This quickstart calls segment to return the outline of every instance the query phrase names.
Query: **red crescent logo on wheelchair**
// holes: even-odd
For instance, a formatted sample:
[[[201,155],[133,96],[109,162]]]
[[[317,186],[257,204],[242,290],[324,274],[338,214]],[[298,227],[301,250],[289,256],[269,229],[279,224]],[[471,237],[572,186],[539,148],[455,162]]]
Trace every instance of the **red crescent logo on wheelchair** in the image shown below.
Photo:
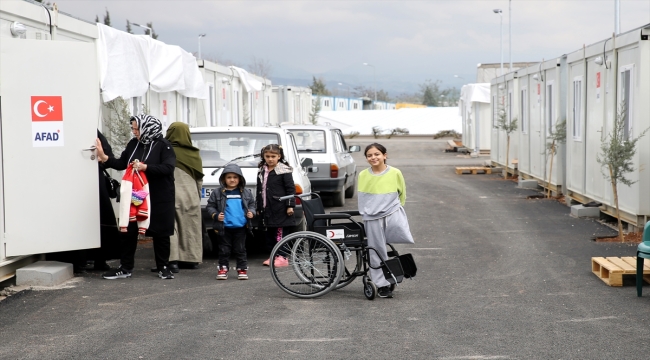
[[[333,238],[335,235],[334,231],[329,231],[329,235],[331,235],[328,237]]]

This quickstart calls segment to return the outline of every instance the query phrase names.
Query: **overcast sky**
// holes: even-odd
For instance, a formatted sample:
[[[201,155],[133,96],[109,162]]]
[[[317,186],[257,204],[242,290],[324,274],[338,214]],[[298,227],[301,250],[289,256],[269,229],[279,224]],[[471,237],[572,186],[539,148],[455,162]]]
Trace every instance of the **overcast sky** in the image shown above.
[[[475,80],[477,63],[498,63],[500,59],[500,18],[492,9],[503,8],[503,44],[504,62],[508,62],[508,0],[346,1],[275,1],[271,0],[245,1],[83,0],[56,0],[60,10],[92,22],[98,14],[101,22],[106,8],[110,11],[112,27],[125,30],[126,20],[143,24],[151,21],[162,42],[179,45],[189,52],[196,52],[198,47],[197,34],[206,33],[201,43],[203,57],[234,61],[242,65],[250,64],[252,56],[268,60],[273,66],[272,77],[294,82],[320,75],[333,87],[339,82],[355,85],[373,86],[373,68],[361,65],[365,62],[375,65],[377,86],[394,94],[417,87],[425,79],[440,79],[445,86],[458,86]],[[614,29],[614,0],[512,0],[512,61],[537,61],[556,57],[611,36]],[[621,32],[650,23],[650,0],[621,0]],[[136,34],[144,29],[134,28]]]

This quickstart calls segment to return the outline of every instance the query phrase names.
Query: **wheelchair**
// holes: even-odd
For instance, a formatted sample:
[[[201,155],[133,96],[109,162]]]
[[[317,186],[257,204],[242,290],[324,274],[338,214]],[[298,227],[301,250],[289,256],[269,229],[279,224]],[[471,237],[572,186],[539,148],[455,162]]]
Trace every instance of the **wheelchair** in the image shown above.
[[[388,243],[388,259],[383,259],[376,249],[368,246],[363,223],[358,222],[352,217],[360,215],[358,211],[339,211],[326,214],[320,197],[316,193],[296,195],[302,202],[308,230],[290,234],[281,239],[272,250],[270,258],[275,259],[278,255],[288,259],[288,266],[276,266],[274,261],[270,261],[270,272],[275,283],[285,292],[299,298],[314,298],[324,295],[333,290],[340,289],[351,284],[358,276],[362,277],[364,295],[369,300],[373,300],[377,294],[377,288],[370,278],[368,272],[370,268],[377,269],[381,268],[392,289],[403,280],[404,274],[400,264],[398,251]],[[380,257],[380,266],[376,268],[370,265],[370,254],[372,250]],[[289,195],[275,199],[283,202],[290,199],[295,195]],[[334,219],[343,221],[334,223]]]

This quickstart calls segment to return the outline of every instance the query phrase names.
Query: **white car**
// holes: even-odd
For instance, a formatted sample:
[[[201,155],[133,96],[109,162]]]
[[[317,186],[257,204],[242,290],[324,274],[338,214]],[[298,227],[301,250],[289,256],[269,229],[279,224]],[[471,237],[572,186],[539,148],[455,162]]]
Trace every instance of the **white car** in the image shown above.
[[[311,158],[299,158],[294,137],[288,130],[275,126],[267,127],[207,127],[190,129],[193,145],[199,149],[203,164],[203,173],[204,173],[201,204],[205,223],[209,230],[212,226],[212,221],[206,211],[207,201],[213,189],[219,186],[219,179],[225,165],[229,163],[235,163],[240,166],[246,182],[246,188],[250,189],[255,197],[260,150],[265,146],[271,144],[278,144],[282,146],[287,160],[293,169],[293,178],[296,189],[296,194],[307,194],[312,192],[311,184],[306,171],[313,168]],[[305,221],[300,200],[296,199],[295,215],[298,222],[296,230],[305,230]],[[253,220],[253,226],[258,227],[258,220],[256,216]]]
[[[356,145],[348,147],[340,129],[329,125],[292,125],[288,124],[281,126],[292,132],[295,137],[299,155],[310,157],[313,161],[313,167],[309,175],[313,191],[333,194],[333,206],[344,206],[346,198],[353,198],[356,188],[357,166],[350,153],[360,151],[360,147]]]

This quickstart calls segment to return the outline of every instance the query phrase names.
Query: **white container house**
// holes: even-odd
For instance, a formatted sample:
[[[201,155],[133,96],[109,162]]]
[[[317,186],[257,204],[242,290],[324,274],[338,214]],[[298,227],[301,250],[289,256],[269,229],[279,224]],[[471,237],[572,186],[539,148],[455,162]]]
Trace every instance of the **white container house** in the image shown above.
[[[482,152],[486,153],[490,151],[491,144],[491,108],[490,83],[480,83],[478,84],[467,84],[462,87],[461,92],[459,106],[459,111],[462,118],[462,141],[463,145],[477,153]]]
[[[490,143],[491,147],[490,153],[491,161],[496,164],[508,169],[509,172],[513,172],[518,161],[519,151],[519,131],[515,131],[510,134],[510,143],[508,148],[507,133],[498,128],[498,115],[501,110],[505,111],[506,121],[511,122],[514,118],[518,118],[518,105],[515,99],[518,89],[517,73],[513,72],[496,78],[491,81],[492,111],[492,127]],[[509,148],[509,156],[506,156],[506,152]],[[507,160],[510,164],[505,164]]]
[[[566,111],[566,75],[564,70],[565,56],[561,58],[545,61],[517,71],[518,89],[514,101],[518,103],[519,143],[518,166],[520,177],[527,179],[536,179],[540,185],[545,187],[549,186],[553,192],[561,192],[564,184],[565,166],[565,158],[564,145],[560,143],[556,144],[557,151],[552,164],[550,154],[547,150],[547,145],[552,142],[550,136],[556,129],[558,122],[563,121]]]
[[[601,210],[610,214],[615,214],[614,196],[610,182],[603,177],[602,172],[607,170],[602,168],[597,159],[602,143],[608,140],[617,113],[624,112],[626,136],[635,137],[650,126],[650,24],[644,26],[580,49],[567,55],[567,96],[568,104],[566,113],[567,123],[567,195],[572,199],[583,203],[594,201],[601,203]],[[633,161],[634,171],[626,176],[636,183],[631,186],[618,185],[619,204],[623,220],[632,226],[642,228],[650,217],[650,144],[650,135],[646,134],[638,143]]]
[[[271,119],[270,124],[279,125],[283,123],[302,124],[310,123],[309,116],[312,110],[312,95],[310,87],[284,86],[272,86],[271,101]]]
[[[88,148],[95,142],[99,105],[97,54],[94,42],[98,36],[96,25],[58,12],[56,8],[50,9],[51,23],[46,11],[39,5],[22,1],[1,1],[0,6],[0,158],[0,229],[0,282],[11,278],[17,269],[42,258],[43,253],[99,247],[100,241],[97,164]],[[46,116],[53,111],[51,121],[36,121]],[[34,207],[47,216],[34,216]],[[70,201],[69,194],[74,194],[75,201]],[[9,156],[18,153],[22,156]]]

